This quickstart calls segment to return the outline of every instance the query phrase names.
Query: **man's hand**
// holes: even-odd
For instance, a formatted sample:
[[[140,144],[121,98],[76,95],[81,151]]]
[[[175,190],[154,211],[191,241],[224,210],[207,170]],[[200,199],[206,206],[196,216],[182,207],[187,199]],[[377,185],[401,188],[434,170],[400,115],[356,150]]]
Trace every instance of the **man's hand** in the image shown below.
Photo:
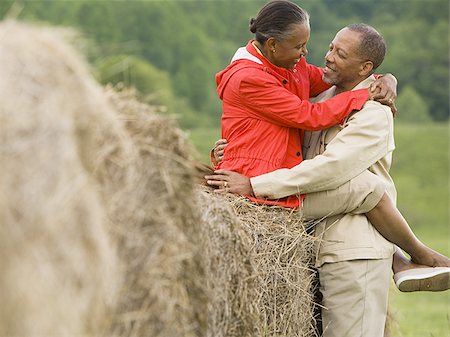
[[[395,105],[395,100],[397,97],[397,81],[395,77],[391,74],[387,74],[377,79],[370,87],[369,90],[369,99],[377,101],[384,105],[386,105],[390,107],[393,115],[395,116],[397,109]]]
[[[217,187],[216,192],[223,193],[227,192],[236,193],[236,194],[253,196],[254,195],[252,187],[249,178],[241,174],[232,171],[224,170],[216,170],[213,175],[209,175],[205,176],[208,185],[212,186]]]
[[[213,150],[213,154],[216,164],[220,163],[223,159],[224,154],[224,150],[227,146],[228,144],[226,139],[220,139],[215,142]]]

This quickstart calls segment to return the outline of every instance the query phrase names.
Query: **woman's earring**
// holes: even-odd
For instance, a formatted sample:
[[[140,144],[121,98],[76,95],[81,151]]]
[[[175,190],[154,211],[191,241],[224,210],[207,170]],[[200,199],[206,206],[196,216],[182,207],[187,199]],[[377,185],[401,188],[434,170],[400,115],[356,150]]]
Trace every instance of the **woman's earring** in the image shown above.
[[[272,52],[275,53],[275,49],[272,49]]]

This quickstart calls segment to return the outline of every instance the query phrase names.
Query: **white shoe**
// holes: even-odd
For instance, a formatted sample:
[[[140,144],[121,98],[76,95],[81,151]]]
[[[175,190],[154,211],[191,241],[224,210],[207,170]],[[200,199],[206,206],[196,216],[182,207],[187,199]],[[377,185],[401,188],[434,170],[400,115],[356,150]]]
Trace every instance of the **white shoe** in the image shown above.
[[[397,287],[401,292],[426,291],[444,291],[450,289],[450,267],[427,267],[425,268],[415,268],[407,270],[394,274],[394,280]]]

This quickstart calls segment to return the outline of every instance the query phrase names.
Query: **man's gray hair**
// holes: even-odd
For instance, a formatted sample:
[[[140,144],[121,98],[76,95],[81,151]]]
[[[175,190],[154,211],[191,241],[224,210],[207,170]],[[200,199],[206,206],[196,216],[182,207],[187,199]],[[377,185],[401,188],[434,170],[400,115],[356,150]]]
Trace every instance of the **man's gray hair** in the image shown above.
[[[383,38],[376,29],[369,25],[362,23],[348,25],[346,28],[352,31],[358,32],[361,37],[360,45],[358,51],[359,55],[365,60],[371,61],[374,66],[373,70],[379,67],[382,63],[384,59],[387,49],[386,43]]]

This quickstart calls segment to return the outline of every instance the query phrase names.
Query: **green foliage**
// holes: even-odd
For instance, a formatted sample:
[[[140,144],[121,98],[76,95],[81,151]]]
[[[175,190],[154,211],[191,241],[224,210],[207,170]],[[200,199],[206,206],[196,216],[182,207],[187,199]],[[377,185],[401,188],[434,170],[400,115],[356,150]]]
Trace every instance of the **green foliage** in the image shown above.
[[[104,84],[111,83],[113,84],[122,83],[126,86],[136,88],[144,97],[151,98],[152,104],[170,106],[173,100],[173,95],[170,78],[168,73],[158,69],[154,66],[143,59],[132,55],[113,55],[99,60],[96,66],[98,74],[99,81]]]
[[[198,125],[218,125],[221,107],[215,92],[214,75],[228,64],[235,50],[246,43],[252,36],[248,29],[249,18],[254,17],[266,0],[205,1],[201,0],[180,1],[103,1],[83,0],[71,1],[15,0],[0,1],[0,17],[9,13],[22,19],[44,21],[77,27],[92,41],[90,58],[95,64],[112,55],[133,55],[167,73],[171,81],[171,87],[174,104],[186,109],[188,125],[194,124],[194,116],[198,117]],[[449,4],[447,0],[420,1],[406,1],[384,0],[376,2],[353,0],[342,1],[328,0],[294,0],[311,13],[312,31],[308,58],[311,63],[321,65],[329,43],[337,30],[347,24],[355,22],[366,22],[375,26],[385,36],[389,51],[384,64],[379,72],[393,72],[399,80],[399,92],[407,85],[413,88],[427,103],[430,114],[434,120],[447,120],[449,111],[449,38]]]
[[[396,123],[395,129],[396,149],[394,153],[392,174],[398,190],[398,204],[413,228],[426,227],[432,226],[436,229],[441,228],[447,228],[449,220],[449,143],[449,129],[447,124],[406,124]]]
[[[106,45],[117,42],[119,35],[119,31],[113,16],[113,10],[108,2],[94,2],[90,1],[88,2],[83,2],[77,10],[75,19],[78,27],[88,36],[95,36],[95,41],[101,45]]]
[[[450,255],[449,201],[449,125],[444,123],[435,123],[423,125],[397,123],[395,129],[397,147],[394,153],[392,173],[398,192],[398,205],[414,232],[425,244],[446,255]],[[450,300],[450,293],[432,293],[428,292],[416,293],[401,293],[394,290],[391,295],[392,307],[403,337],[432,336],[450,336],[450,330],[448,322],[448,304]]]
[[[155,105],[163,106],[167,108],[167,113],[175,115],[179,120],[181,126],[188,129],[209,126],[212,122],[208,119],[201,121],[186,100],[182,98],[175,98],[172,86],[172,82],[168,73],[157,68],[153,65],[145,61],[145,59],[131,55],[114,55],[97,60],[96,66],[97,78],[103,84],[111,84],[116,85],[120,83],[128,87],[132,87],[138,90],[143,100]]]
[[[196,128],[189,131],[189,137],[197,149],[199,153],[199,158],[202,162],[206,164],[210,164],[210,150],[213,148],[215,141],[221,138],[221,128],[207,128],[209,129],[201,128]]]
[[[420,18],[415,20],[413,25],[406,26],[398,22],[390,26],[389,29],[383,29],[383,33],[388,44],[388,54],[383,69],[390,69],[398,77],[400,90],[405,84],[414,87],[416,91],[421,93],[429,103],[430,112],[435,120],[444,120],[448,119],[449,107],[449,54],[448,33],[449,29],[448,20],[427,22]]]
[[[408,85],[403,88],[398,97],[396,103],[399,112],[397,117],[400,122],[417,123],[426,123],[431,121],[431,118],[427,104],[424,99],[420,96],[412,86]]]

